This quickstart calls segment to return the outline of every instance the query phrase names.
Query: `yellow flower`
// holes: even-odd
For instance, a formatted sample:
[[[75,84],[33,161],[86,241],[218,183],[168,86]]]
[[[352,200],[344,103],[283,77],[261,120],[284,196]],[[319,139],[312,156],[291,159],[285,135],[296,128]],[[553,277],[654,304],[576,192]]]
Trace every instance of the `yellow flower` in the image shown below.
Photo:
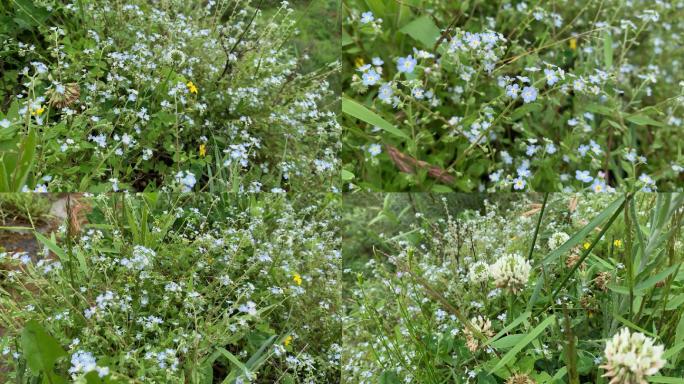
[[[569,45],[571,50],[576,50],[577,48],[577,39],[575,38],[571,38],[569,41]]]
[[[293,276],[293,280],[297,285],[301,285],[302,284],[302,280],[301,276],[297,273],[296,272]]]
[[[192,81],[190,81],[186,83],[186,85],[188,89],[191,93],[197,94],[198,93],[198,89],[194,84]]]
[[[616,239],[615,241],[614,239],[613,245],[616,247],[621,247],[622,245],[622,240],[618,239]]]
[[[43,114],[45,109],[46,108],[40,107],[32,111],[32,114],[35,115],[39,116]]]
[[[361,57],[357,57],[355,60],[355,66],[358,68],[364,65],[365,63],[364,59]]]
[[[589,249],[591,245],[591,243],[587,242],[586,241],[583,245],[584,249]]]
[[[290,335],[288,335],[283,341],[283,343],[286,347],[289,346],[293,339],[294,338]]]
[[[201,157],[205,157],[206,155],[206,144],[200,144],[199,147],[199,156]]]

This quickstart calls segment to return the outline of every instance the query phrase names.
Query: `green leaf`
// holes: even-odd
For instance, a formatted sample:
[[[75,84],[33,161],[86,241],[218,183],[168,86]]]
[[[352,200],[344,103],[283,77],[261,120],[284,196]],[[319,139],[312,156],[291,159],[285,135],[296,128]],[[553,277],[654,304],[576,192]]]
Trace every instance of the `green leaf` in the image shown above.
[[[490,374],[502,368],[512,360],[513,360],[518,353],[530,343],[534,340],[555,320],[555,314],[548,317],[523,338],[509,351],[503,357],[495,366],[494,368],[489,371]]]
[[[224,348],[220,347],[216,349],[219,353],[225,357],[241,371],[245,374],[249,373],[249,371],[245,365],[234,355],[230,352]],[[225,384],[231,383],[231,380],[235,379],[240,374],[235,374],[233,370],[231,373],[223,382]]]
[[[23,354],[26,358],[29,368],[36,372],[42,372],[47,374],[51,372],[58,358],[68,355],[60,345],[57,340],[53,337],[35,320],[31,320],[25,325],[21,335],[21,345]]]
[[[497,384],[497,381],[495,377],[490,374],[488,374],[485,372],[479,372],[477,376],[477,383],[480,384]]]
[[[487,341],[484,345],[488,345],[513,329],[531,316],[531,311],[526,311],[520,315],[508,325],[495,335]]]
[[[501,349],[507,349],[513,347],[525,337],[525,334],[513,334],[501,338],[497,340],[490,343],[494,348]]]
[[[607,31],[604,35],[604,45],[603,49],[604,59],[604,63],[606,68],[611,68],[613,63],[613,42],[611,33]]]
[[[381,373],[378,380],[378,384],[400,384],[401,382],[399,378],[395,372],[386,370]]]
[[[680,384],[684,384],[684,379],[680,378],[671,377],[659,376],[652,376],[647,378],[648,381],[652,383],[663,383]]]
[[[36,239],[46,246],[52,252],[59,257],[62,263],[66,263],[68,261],[68,257],[66,252],[54,242],[49,239],[43,235],[36,231],[35,234]]]
[[[680,306],[684,305],[684,294],[679,294],[667,302],[666,310],[673,310],[677,308],[680,308]]]
[[[36,131],[31,127],[27,136],[22,142],[20,156],[16,171],[15,170],[14,187],[15,191],[20,191],[25,184],[34,163],[37,143]]]
[[[277,337],[274,335],[265,340],[260,346],[260,347],[249,359],[244,365],[251,371],[258,371],[258,369],[266,360],[269,356],[268,351],[273,344]],[[282,343],[287,336],[284,336],[279,339],[279,343],[283,344]]]
[[[511,120],[515,121],[521,118],[530,113],[537,112],[541,111],[543,109],[543,105],[540,103],[529,103],[522,106],[516,109],[510,116]]]
[[[649,331],[639,326],[628,320],[616,313],[614,313],[613,316],[614,318],[629,328],[640,332],[655,338],[659,337],[658,336],[652,332]]]
[[[342,112],[365,122],[373,126],[379,127],[387,132],[399,137],[410,140],[408,135],[375,113],[371,111],[361,104],[355,101],[345,97],[342,98]]]
[[[684,348],[684,342],[683,342],[674,346],[663,353],[663,359],[669,360],[672,356],[677,356]],[[677,360],[679,359],[675,359],[675,361]]]
[[[342,168],[341,174],[343,182],[344,181],[349,181],[354,179],[355,177],[355,175],[351,172],[347,170],[343,169]]]
[[[609,116],[613,116],[616,114],[614,110],[606,106],[598,104],[590,104],[585,107],[587,111],[598,114]]]
[[[644,291],[654,286],[659,282],[665,279],[679,268],[680,264],[676,264],[663,271],[637,284],[634,289],[635,293],[638,292]]]
[[[665,124],[657,121],[645,115],[637,114],[635,115],[627,116],[625,119],[628,121],[641,126],[646,126],[648,125],[660,127],[664,127],[667,125]]]
[[[567,373],[567,367],[564,366],[556,372],[557,373],[553,376],[552,380],[559,380],[563,378]]]
[[[399,31],[410,36],[416,40],[422,43],[425,48],[431,47],[435,44],[441,33],[439,28],[435,24],[429,15],[423,15],[401,28]]]

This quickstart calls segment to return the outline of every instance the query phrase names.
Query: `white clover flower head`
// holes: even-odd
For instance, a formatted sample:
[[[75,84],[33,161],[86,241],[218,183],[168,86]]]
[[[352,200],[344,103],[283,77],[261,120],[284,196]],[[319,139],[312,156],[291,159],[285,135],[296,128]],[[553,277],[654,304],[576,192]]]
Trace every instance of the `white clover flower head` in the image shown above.
[[[628,328],[622,328],[619,332],[614,335],[612,339],[607,342],[604,352],[605,356],[605,364],[601,366],[607,372],[602,376],[611,378],[609,384],[647,384],[646,377],[656,374],[666,364],[666,360],[662,358],[664,349],[663,345],[655,345],[653,339],[644,335],[643,333],[631,333]]]
[[[553,233],[549,239],[548,242],[549,249],[554,250],[558,248],[561,245],[568,241],[570,237],[567,233],[560,231]]]
[[[491,275],[494,280],[497,287],[507,289],[514,293],[518,292],[524,287],[528,280],[531,270],[531,264],[525,258],[518,254],[505,254],[489,267]]]
[[[473,327],[483,335],[489,338],[495,334],[491,328],[491,321],[487,318],[479,315],[470,319],[470,322]],[[479,346],[479,340],[477,336],[467,327],[463,330],[466,337],[466,343],[467,347],[471,352],[475,352]]]
[[[472,264],[469,269],[468,278],[471,283],[476,284],[486,282],[490,279],[490,272],[489,265],[483,261],[479,261]]]

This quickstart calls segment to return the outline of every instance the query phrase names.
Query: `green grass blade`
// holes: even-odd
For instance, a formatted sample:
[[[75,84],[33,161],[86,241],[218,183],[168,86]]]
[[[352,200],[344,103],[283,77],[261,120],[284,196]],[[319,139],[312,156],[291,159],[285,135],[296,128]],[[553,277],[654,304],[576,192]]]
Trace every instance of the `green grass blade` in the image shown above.
[[[531,311],[526,311],[519,316],[512,322],[491,338],[484,343],[484,346],[490,344],[498,339],[502,336],[510,331],[526,320],[531,316]]]
[[[538,337],[555,319],[555,315],[551,315],[542,322],[529,333],[517,344],[508,352],[503,357],[489,372],[491,374],[500,369],[513,360],[518,353],[530,343]]]
[[[377,126],[387,132],[399,137],[410,140],[410,137],[405,133],[384,119],[361,104],[355,101],[345,97],[342,98],[342,112],[365,122],[373,126]]]
[[[652,377],[648,377],[648,381],[652,383],[661,383],[680,384],[684,384],[684,379],[680,378],[671,377],[659,376],[650,376]]]

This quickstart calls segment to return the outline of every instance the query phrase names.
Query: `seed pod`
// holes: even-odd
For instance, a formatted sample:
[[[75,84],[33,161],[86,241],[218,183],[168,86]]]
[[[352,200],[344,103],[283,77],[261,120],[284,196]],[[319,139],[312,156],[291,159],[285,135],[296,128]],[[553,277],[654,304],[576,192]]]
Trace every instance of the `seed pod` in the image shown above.
[[[76,83],[70,83],[63,85],[64,89],[63,93],[57,92],[54,87],[46,92],[48,96],[50,105],[60,109],[71,105],[79,99],[80,95],[80,86]]]

